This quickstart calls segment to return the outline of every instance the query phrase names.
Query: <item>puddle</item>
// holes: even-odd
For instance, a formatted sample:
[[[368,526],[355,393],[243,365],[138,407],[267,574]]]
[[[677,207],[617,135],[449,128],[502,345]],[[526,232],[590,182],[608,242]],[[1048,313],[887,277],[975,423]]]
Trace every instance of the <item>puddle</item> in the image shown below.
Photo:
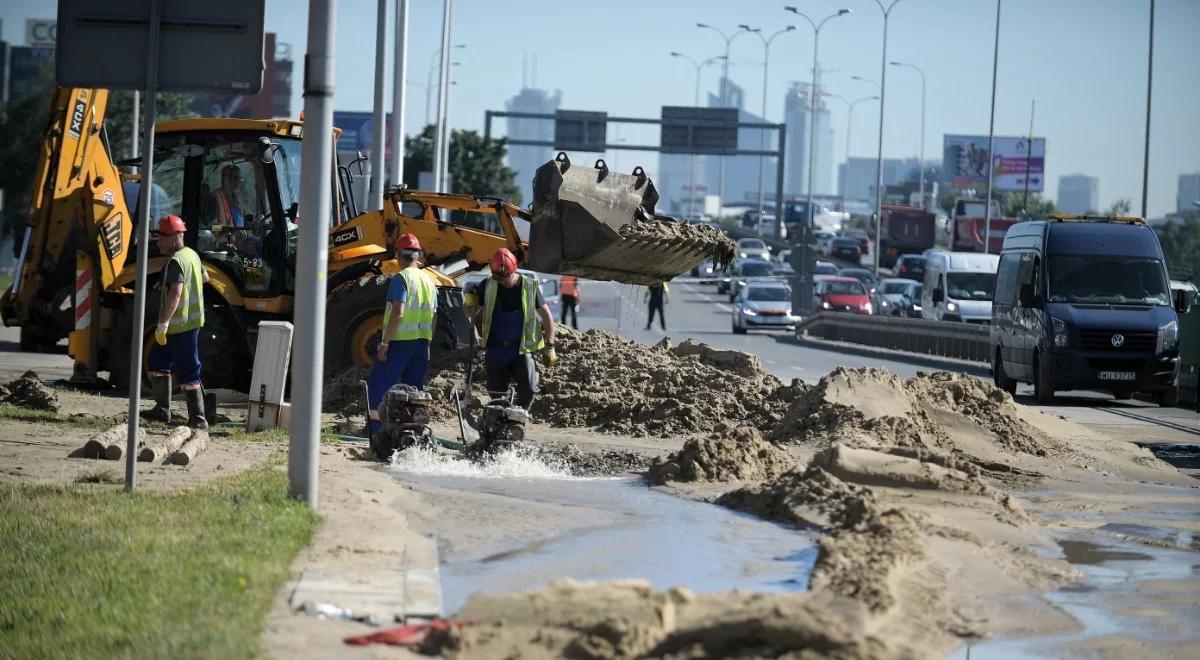
[[[453,614],[476,590],[496,594],[533,589],[561,577],[588,580],[645,578],[657,589],[683,585],[699,593],[736,589],[767,592],[805,591],[817,552],[810,536],[713,505],[684,499],[652,490],[634,478],[582,478],[569,476],[562,466],[547,465],[529,457],[501,455],[490,464],[479,465],[434,452],[397,454],[390,469],[406,482],[497,495],[507,498],[603,510],[613,522],[595,527],[581,527],[542,541],[505,550],[480,559],[444,563],[440,566],[444,612]]]
[[[1139,541],[1162,547],[1175,548],[1200,552],[1200,536],[1190,531],[1174,528],[1136,524],[1114,523],[1108,523],[1098,529],[1134,541]]]
[[[1148,449],[1158,458],[1182,470],[1200,470],[1200,445],[1192,444],[1145,444],[1140,445]]]
[[[1145,553],[1121,550],[1086,541],[1074,541],[1062,540],[1059,544],[1067,561],[1076,565],[1094,565],[1109,561],[1138,560],[1153,560],[1152,556]]]

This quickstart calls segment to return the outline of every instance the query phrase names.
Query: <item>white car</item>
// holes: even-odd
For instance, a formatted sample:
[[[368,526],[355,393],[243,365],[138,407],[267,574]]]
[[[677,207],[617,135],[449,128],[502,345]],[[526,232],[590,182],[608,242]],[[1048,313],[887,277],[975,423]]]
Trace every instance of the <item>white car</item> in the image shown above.
[[[779,282],[764,282],[749,282],[742,287],[734,301],[732,312],[732,332],[736,334],[744,334],[751,328],[776,329],[794,329],[799,318],[792,315],[792,290],[786,284]]]
[[[832,248],[832,243],[836,235],[831,232],[823,231],[818,231],[815,233],[816,245],[816,250],[819,255],[826,256],[831,256]]]
[[[748,258],[755,259],[761,259],[768,262],[771,258],[770,251],[765,242],[760,239],[754,238],[744,238],[737,241],[736,250],[736,257],[744,259]]]

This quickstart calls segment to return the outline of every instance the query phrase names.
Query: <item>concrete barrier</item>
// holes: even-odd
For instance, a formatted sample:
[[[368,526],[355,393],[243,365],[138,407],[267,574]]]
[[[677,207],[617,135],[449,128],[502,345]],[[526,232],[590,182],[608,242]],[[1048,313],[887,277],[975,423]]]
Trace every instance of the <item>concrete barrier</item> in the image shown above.
[[[985,325],[894,317],[856,315],[844,313],[821,312],[802,321],[796,328],[797,339],[807,336],[830,340],[840,341],[924,355],[930,355],[986,363],[990,363],[989,327]]]

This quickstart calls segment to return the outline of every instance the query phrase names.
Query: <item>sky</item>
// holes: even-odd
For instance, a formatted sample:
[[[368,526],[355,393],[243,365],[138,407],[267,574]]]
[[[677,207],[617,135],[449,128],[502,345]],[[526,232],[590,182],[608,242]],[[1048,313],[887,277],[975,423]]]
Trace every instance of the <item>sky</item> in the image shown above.
[[[733,33],[742,22],[770,33],[795,22],[799,28],[774,40],[769,59],[767,119],[781,121],[784,93],[791,82],[810,80],[813,54],[812,28],[782,8],[787,0],[609,0],[605,2],[552,2],[545,0],[455,0],[452,42],[466,47],[455,50],[451,125],[482,131],[485,110],[500,110],[524,83],[562,93],[563,109],[607,111],[610,115],[658,117],[662,105],[689,105],[695,80],[692,66],[668,54],[678,50],[699,59],[724,54],[725,42],[716,32],[695,27],[700,21]],[[1082,173],[1099,177],[1101,207],[1126,197],[1139,209],[1141,196],[1150,0],[1002,0],[995,119],[996,135],[1026,135],[1029,130],[1031,100],[1036,100],[1035,135],[1047,138],[1047,194],[1054,199],[1059,175]],[[927,77],[925,158],[940,161],[943,134],[988,134],[995,0],[899,0],[889,18],[888,59],[920,65]],[[1200,171],[1200,0],[1157,0],[1151,138],[1149,212],[1154,216],[1175,210],[1178,174]],[[829,21],[821,31],[819,58],[825,88],[850,99],[877,94],[875,86],[850,79],[855,75],[879,81],[883,22],[876,0],[789,0],[816,21],[845,7],[853,13]],[[377,0],[339,0],[336,30],[336,110],[370,110],[372,102]],[[914,70],[888,66],[884,137],[884,157],[915,157],[920,150],[920,78]],[[409,99],[406,115],[410,133],[424,123],[426,83],[433,54],[440,45],[442,2],[410,0]],[[292,113],[301,110],[302,58],[307,36],[307,1],[267,0],[266,28],[291,46],[297,65]],[[730,78],[746,90],[751,112],[761,112],[763,46],[758,38],[744,34],[732,41]],[[23,44],[26,18],[54,16],[53,0],[0,0],[4,40]],[[855,109],[851,155],[875,156],[879,106],[866,101]],[[836,163],[845,158],[846,107],[836,101],[831,105]],[[642,162],[653,175],[654,155],[643,152],[613,154],[623,170]],[[654,143],[658,129],[623,126],[620,137],[631,142]],[[702,72],[702,90],[717,90],[719,70],[714,66]]]

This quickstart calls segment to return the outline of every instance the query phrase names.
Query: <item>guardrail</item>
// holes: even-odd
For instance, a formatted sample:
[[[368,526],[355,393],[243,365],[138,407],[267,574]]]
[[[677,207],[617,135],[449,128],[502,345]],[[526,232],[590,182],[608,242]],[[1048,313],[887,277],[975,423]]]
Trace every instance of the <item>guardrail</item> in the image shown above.
[[[845,313],[821,312],[802,321],[796,328],[797,339],[807,335],[815,337],[919,354],[990,363],[989,329],[986,325],[896,317],[868,316]]]

